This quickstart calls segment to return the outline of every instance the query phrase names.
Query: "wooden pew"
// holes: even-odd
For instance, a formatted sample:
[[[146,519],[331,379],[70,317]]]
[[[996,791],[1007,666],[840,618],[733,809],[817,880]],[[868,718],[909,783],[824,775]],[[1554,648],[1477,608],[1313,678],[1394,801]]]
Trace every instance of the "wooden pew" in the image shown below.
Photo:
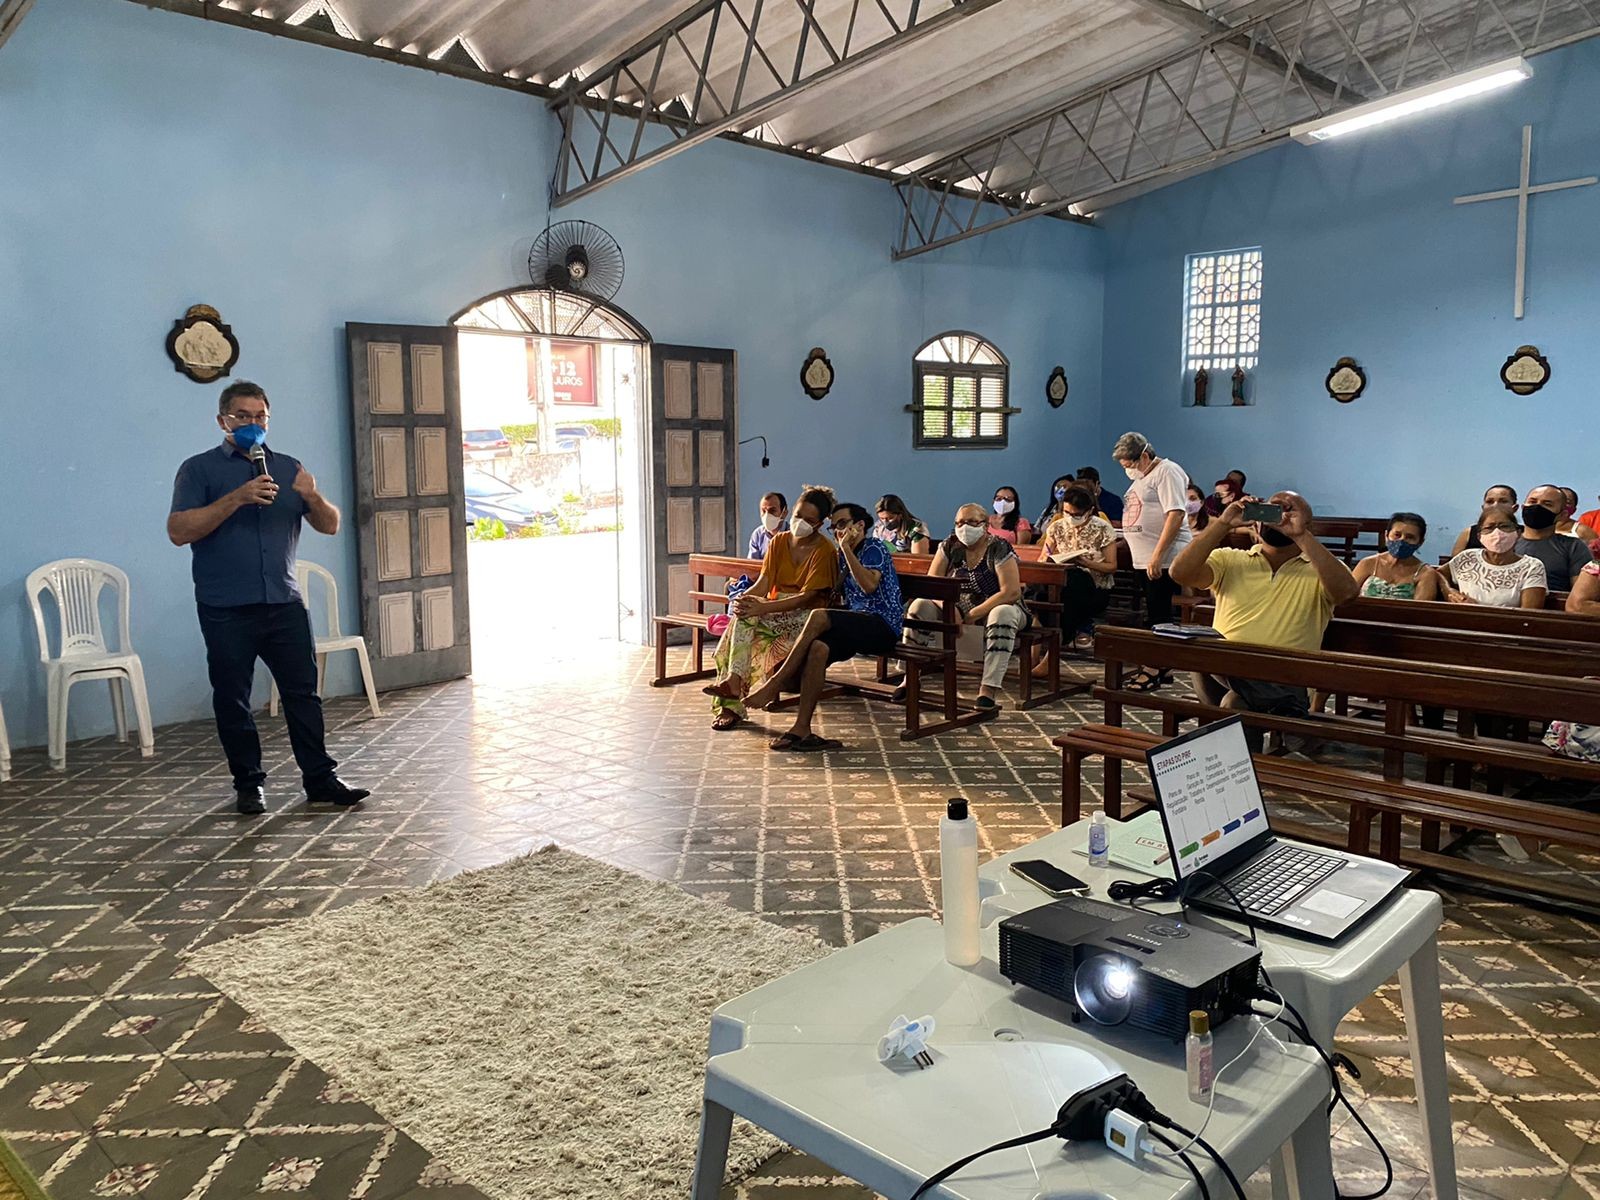
[[[891,655],[905,665],[905,722],[901,740],[911,740],[995,718],[999,711],[962,707],[957,690],[956,640],[961,624],[956,602],[960,586],[953,580],[912,577],[900,580],[905,599],[930,598],[940,605],[941,619],[936,622],[907,622],[938,634],[941,644],[931,649],[902,642]],[[708,589],[707,580],[754,576],[752,559],[696,554],[690,557],[693,611],[656,616],[656,671],[651,686],[661,687],[711,677],[717,672],[703,663],[709,617],[728,608],[726,593]],[[832,679],[826,695],[859,694],[894,700],[898,687],[888,681],[886,659],[879,659],[876,680]],[[687,627],[691,634],[691,668],[672,675],[668,669],[667,630]],[[930,700],[922,691],[923,675],[936,673],[943,685],[941,694],[933,701],[942,718],[929,722],[923,717]]]
[[[1421,601],[1358,598],[1337,606],[1334,617],[1398,625],[1519,635],[1550,640],[1600,644],[1600,619],[1548,608],[1539,610]],[[1215,603],[1208,593],[1178,598],[1177,605],[1185,623],[1211,624]]]
[[[1371,517],[1319,516],[1313,518],[1313,531],[1318,540],[1333,554],[1349,565],[1353,565],[1358,559],[1385,549],[1385,537],[1392,523],[1388,516]]]
[[[1018,547],[1019,577],[1024,587],[1033,586],[1045,589],[1048,600],[1026,602],[1035,619],[1029,628],[1020,632],[1014,657],[1019,674],[1020,709],[1028,710],[1089,689],[1088,682],[1063,681],[1061,669],[1060,593],[1068,567],[1041,560],[1038,546]],[[926,577],[934,556],[896,553],[893,560],[903,580],[910,577]],[[1034,647],[1043,647],[1048,665],[1048,673],[1042,691],[1031,673]]]
[[[1134,663],[1374,696],[1386,701],[1384,726],[1315,714],[1305,719],[1238,713],[1250,726],[1376,748],[1383,756],[1382,775],[1258,755],[1258,766],[1264,782],[1351,806],[1348,848],[1367,852],[1374,813],[1384,814],[1379,852],[1384,858],[1592,903],[1592,891],[1439,854],[1436,833],[1442,823],[1498,832],[1532,834],[1554,841],[1591,848],[1600,835],[1600,818],[1573,810],[1404,779],[1407,759],[1450,759],[1579,779],[1600,779],[1600,767],[1513,743],[1415,728],[1409,721],[1413,704],[1497,711],[1535,721],[1557,716],[1588,722],[1600,721],[1600,681],[1439,664],[1410,664],[1340,653],[1294,651],[1241,644],[1167,638],[1145,632],[1107,628],[1097,635],[1096,654],[1106,661],[1105,686],[1096,693],[1105,703],[1105,724],[1085,726],[1055,739],[1063,751],[1063,822],[1075,819],[1081,802],[1081,769],[1084,756],[1105,756],[1107,812],[1120,815],[1122,761],[1143,761],[1143,749],[1170,734],[1188,716],[1210,720],[1233,713],[1197,702],[1128,691],[1121,685],[1124,666]],[[1151,707],[1163,713],[1163,736],[1121,728],[1125,707]],[[1423,821],[1424,839],[1420,847],[1402,846],[1400,820],[1409,817]],[[1295,828],[1295,834],[1328,841],[1325,831]]]

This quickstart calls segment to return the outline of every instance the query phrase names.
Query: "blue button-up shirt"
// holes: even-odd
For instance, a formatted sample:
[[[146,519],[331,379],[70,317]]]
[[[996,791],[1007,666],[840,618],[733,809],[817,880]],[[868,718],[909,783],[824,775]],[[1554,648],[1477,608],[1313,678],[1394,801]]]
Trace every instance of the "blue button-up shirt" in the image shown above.
[[[298,538],[306,504],[291,486],[301,464],[286,454],[266,449],[267,471],[280,487],[271,506],[247,505],[234,512],[212,533],[192,544],[192,572],[197,602],[218,607],[234,607],[251,604],[301,602],[294,574]],[[186,460],[177,472],[171,507],[172,513],[206,507],[254,478],[255,467],[234,445],[228,442]]]

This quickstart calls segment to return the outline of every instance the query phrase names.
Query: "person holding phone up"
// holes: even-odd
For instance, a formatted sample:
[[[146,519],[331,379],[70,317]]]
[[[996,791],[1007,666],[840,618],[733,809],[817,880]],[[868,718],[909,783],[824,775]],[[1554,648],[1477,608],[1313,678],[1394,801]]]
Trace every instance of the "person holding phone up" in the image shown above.
[[[1213,627],[1228,640],[1302,650],[1318,650],[1335,606],[1356,597],[1360,587],[1349,569],[1323,546],[1313,534],[1313,513],[1306,499],[1293,491],[1279,491],[1265,505],[1239,500],[1230,504],[1172,561],[1171,576],[1182,585],[1211,590],[1216,604]],[[1196,694],[1208,704],[1299,718],[1310,713],[1306,689],[1274,683],[1198,674],[1194,678]],[[1223,544],[1231,532],[1252,524],[1261,542],[1247,550],[1228,548]],[[1260,742],[1260,731],[1253,731],[1252,742]]]

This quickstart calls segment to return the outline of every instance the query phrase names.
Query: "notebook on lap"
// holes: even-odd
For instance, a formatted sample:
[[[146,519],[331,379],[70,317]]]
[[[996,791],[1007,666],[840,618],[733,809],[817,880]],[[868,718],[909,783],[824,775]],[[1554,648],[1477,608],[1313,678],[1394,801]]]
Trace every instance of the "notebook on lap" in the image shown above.
[[[1283,840],[1274,835],[1240,717],[1223,720],[1148,750],[1146,758],[1172,860],[1185,904],[1237,919],[1242,905],[1253,924],[1332,942],[1375,914],[1409,877],[1410,871],[1372,858]]]

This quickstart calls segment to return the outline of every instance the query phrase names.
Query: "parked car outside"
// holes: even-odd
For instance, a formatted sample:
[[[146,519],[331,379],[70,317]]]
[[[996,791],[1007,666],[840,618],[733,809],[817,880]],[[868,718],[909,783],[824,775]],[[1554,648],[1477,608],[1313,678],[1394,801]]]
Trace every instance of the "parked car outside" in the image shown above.
[[[541,525],[552,531],[558,527],[558,517],[547,497],[514,486],[478,469],[468,468],[464,475],[466,523],[471,527],[481,518],[499,519],[509,531],[514,532],[533,525]]]
[[[463,450],[468,456],[481,457],[509,454],[511,450],[511,441],[501,428],[494,428],[465,430],[463,436]]]
[[[596,436],[596,428],[586,423],[563,423],[555,426],[553,432],[556,449],[562,451],[578,450],[583,441]]]

